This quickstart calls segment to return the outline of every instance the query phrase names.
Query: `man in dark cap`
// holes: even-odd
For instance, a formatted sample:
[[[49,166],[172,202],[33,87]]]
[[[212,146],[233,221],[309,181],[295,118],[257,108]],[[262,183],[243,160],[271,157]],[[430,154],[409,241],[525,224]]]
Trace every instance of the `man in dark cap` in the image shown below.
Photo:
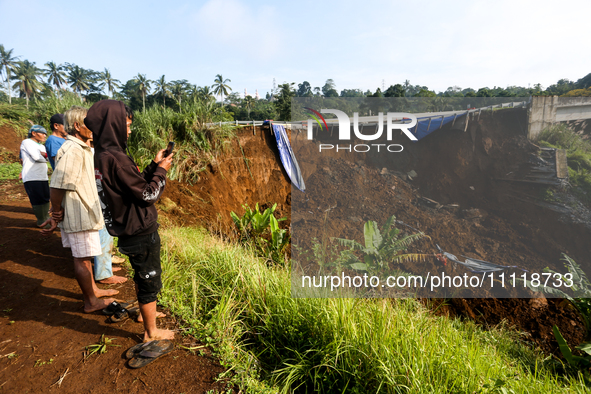
[[[128,136],[131,132],[131,123],[134,115],[122,102],[113,100],[103,100],[94,104],[89,110],[84,122],[93,133],[95,154],[94,159],[97,187],[101,202],[105,224],[109,233],[113,236],[119,237],[119,251],[129,256],[130,262],[135,272],[134,278],[141,316],[145,328],[144,341],[174,339],[174,331],[158,329],[156,323],[157,311],[156,306],[158,294],[162,286],[160,256],[160,238],[158,234],[158,215],[155,205],[163,192],[166,182],[166,175],[172,164],[172,154],[164,156],[165,148],[158,152],[154,160],[141,173],[133,159],[126,153]]]
[[[45,143],[45,147],[47,152],[49,162],[52,168],[55,169],[55,157],[60,148],[65,141],[67,136],[64,127],[64,122],[62,114],[54,114],[50,119],[50,125],[52,134],[48,137]]]

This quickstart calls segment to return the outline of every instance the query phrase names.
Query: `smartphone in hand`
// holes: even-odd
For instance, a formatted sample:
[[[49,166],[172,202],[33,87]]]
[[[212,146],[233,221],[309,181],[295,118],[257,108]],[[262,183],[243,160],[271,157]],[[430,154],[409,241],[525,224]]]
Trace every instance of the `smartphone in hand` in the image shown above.
[[[173,141],[169,141],[168,145],[164,153],[164,157],[168,157],[171,153],[172,155],[173,148],[174,150],[175,142]]]

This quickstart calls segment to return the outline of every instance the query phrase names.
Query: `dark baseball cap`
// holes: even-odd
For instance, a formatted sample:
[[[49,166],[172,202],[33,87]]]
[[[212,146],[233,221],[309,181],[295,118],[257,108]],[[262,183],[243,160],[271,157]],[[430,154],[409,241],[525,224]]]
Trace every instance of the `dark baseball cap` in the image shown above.
[[[64,124],[63,114],[54,114],[50,119],[50,125],[57,124]]]

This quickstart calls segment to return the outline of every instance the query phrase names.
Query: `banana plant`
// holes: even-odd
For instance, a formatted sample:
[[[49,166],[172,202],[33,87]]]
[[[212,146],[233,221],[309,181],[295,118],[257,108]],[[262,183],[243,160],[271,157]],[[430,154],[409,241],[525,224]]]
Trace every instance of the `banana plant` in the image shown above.
[[[563,355],[565,359],[569,364],[575,368],[582,370],[588,371],[591,366],[591,343],[583,343],[577,346],[576,345],[576,349],[587,354],[583,356],[579,356],[572,353],[572,351],[556,325],[553,326],[553,331],[559,345],[560,350]]]
[[[271,251],[282,254],[286,248],[289,243],[290,237],[287,230],[279,228],[278,221],[274,216],[271,216],[270,219],[271,239],[269,245]]]
[[[266,209],[265,211],[261,213],[259,207],[257,202],[253,211],[247,204],[242,205],[245,213],[241,219],[235,212],[229,212],[238,230],[242,234],[252,236],[258,236],[264,233],[270,227],[270,222],[277,205],[276,203],[271,207]],[[287,220],[282,218],[277,221]]]
[[[290,241],[290,236],[287,230],[280,229],[278,223],[287,218],[276,219],[273,214],[277,206],[276,202],[273,206],[261,213],[257,202],[253,211],[247,204],[243,205],[245,213],[241,219],[236,213],[232,212],[230,214],[241,236],[241,240],[245,242],[252,242],[259,254],[263,256],[268,257],[277,262],[284,261],[284,257],[285,251]]]
[[[399,238],[400,230],[395,227],[395,216],[391,216],[386,222],[380,231],[376,221],[367,221],[364,225],[364,244],[351,240],[340,238],[332,238],[340,244],[350,249],[343,251],[344,264],[352,269],[360,271],[366,271],[370,273],[382,273],[389,270],[390,263],[399,263],[405,261],[418,261],[423,260],[427,255],[419,254],[399,254],[406,250],[411,243],[426,236],[423,232],[412,234]],[[356,251],[361,252],[363,256],[361,259],[354,253]]]

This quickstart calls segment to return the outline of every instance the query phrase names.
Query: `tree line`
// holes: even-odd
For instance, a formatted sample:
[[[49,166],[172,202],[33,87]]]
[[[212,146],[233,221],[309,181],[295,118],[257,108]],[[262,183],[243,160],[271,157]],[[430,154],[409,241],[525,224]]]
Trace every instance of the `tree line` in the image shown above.
[[[145,74],[138,74],[124,83],[114,77],[107,67],[102,72],[84,68],[72,63],[58,64],[52,61],[45,63],[43,68],[25,59],[21,60],[14,53],[13,49],[8,50],[0,43],[0,74],[2,78],[4,91],[0,91],[0,101],[11,103],[16,92],[20,100],[24,99],[27,109],[31,99],[37,101],[49,97],[59,97],[63,91],[72,91],[89,103],[109,98],[119,99],[125,102],[135,110],[145,111],[146,106],[156,105],[180,110],[183,100],[215,100],[216,95],[222,105],[226,104],[225,110],[231,113],[235,120],[266,119],[289,120],[291,97],[496,97],[525,97],[533,95],[591,95],[591,73],[575,81],[561,79],[544,89],[540,83],[528,88],[515,86],[472,89],[453,86],[437,93],[426,86],[411,84],[409,80],[390,86],[382,91],[379,87],[374,91],[357,89],[344,89],[339,92],[333,79],[327,79],[323,87],[312,87],[308,81],[304,81],[295,87],[295,83],[285,83],[273,88],[264,99],[258,99],[251,96],[242,97],[229,86],[231,80],[223,78],[221,74],[217,74],[212,85],[203,87],[192,84],[186,79],[166,81],[165,74],[154,80],[148,79]]]

